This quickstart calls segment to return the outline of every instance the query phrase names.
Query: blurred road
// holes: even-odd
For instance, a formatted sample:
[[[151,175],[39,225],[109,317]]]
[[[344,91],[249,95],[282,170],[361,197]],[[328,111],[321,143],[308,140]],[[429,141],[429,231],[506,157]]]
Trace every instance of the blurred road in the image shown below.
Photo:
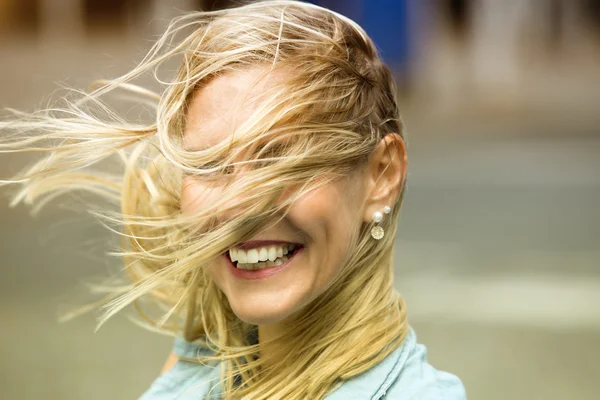
[[[431,111],[436,105],[409,104],[405,116],[409,137],[409,185],[397,240],[396,261],[396,286],[406,295],[410,317],[420,339],[430,350],[430,361],[439,368],[452,371],[462,378],[472,399],[500,400],[511,399],[597,399],[600,392],[600,210],[600,138],[594,113],[579,116],[581,107],[559,107],[546,114],[542,107],[514,118],[509,112],[496,116],[477,111],[477,104],[466,103],[442,117]],[[139,395],[157,375],[170,349],[170,340],[140,329],[119,315],[95,334],[92,314],[62,325],[56,322],[57,306],[70,300],[79,281],[90,276],[104,276],[114,261],[101,255],[110,237],[82,212],[72,213],[53,206],[32,220],[24,208],[8,209],[5,201],[0,204],[0,250],[3,276],[0,282],[0,355],[0,385],[5,399],[132,399]],[[126,70],[140,54],[132,44],[100,41],[91,46],[6,45],[0,48],[0,106],[31,109],[44,104],[59,80],[71,86],[86,85],[92,77],[110,77]],[[2,177],[16,171],[20,160],[3,156],[0,171]],[[600,82],[593,82],[588,90],[595,93]]]

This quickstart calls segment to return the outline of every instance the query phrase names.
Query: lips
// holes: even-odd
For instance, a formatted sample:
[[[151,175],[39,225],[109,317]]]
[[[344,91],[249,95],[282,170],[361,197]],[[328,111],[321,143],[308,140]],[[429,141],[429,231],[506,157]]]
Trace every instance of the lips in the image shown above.
[[[259,247],[271,245],[280,245],[287,244],[285,245],[293,244],[297,246],[302,246],[301,244],[292,242],[285,241],[269,240],[251,240],[253,241],[248,241],[235,246],[235,248],[239,248],[244,250],[248,250]]]
[[[304,246],[300,246],[295,249],[293,253],[288,253],[292,255],[286,262],[278,266],[268,267],[256,270],[246,270],[237,268],[235,264],[226,252],[225,257],[227,261],[228,269],[235,277],[247,280],[257,280],[266,278],[271,276],[294,265],[297,259],[304,249]]]
[[[290,259],[297,253],[305,247],[301,245],[296,245],[296,247],[292,250],[287,253],[286,256]],[[233,266],[237,268],[237,261],[235,262],[231,259],[229,251],[225,253],[224,254],[224,255]],[[278,243],[276,244],[289,243],[287,242],[272,242],[268,244]],[[240,248],[242,247],[238,247],[236,248]],[[250,249],[253,248],[252,246]]]

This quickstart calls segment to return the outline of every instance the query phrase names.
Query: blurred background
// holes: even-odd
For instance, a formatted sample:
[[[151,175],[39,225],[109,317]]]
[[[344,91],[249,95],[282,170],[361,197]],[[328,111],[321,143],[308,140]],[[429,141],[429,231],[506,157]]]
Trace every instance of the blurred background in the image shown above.
[[[421,342],[429,347],[431,364],[461,376],[471,399],[600,399],[600,63],[600,1],[591,0],[331,0],[314,1],[351,17],[365,27],[396,74],[409,145],[409,182],[396,248],[396,285],[408,300],[409,316]],[[57,310],[64,302],[72,305],[83,280],[113,271],[115,260],[102,255],[112,238],[84,212],[55,204],[33,219],[25,207],[7,208],[8,199],[0,203],[0,248],[2,277],[0,281],[0,385],[3,399],[136,399],[155,379],[170,350],[172,340],[139,328],[120,314],[94,333],[95,315],[90,314],[64,324],[57,323]],[[191,10],[229,7],[236,2],[216,0],[0,0],[0,106],[32,111],[53,103],[58,87],[86,87],[93,79],[114,77],[132,68],[173,16]],[[2,156],[0,163],[1,178],[17,172],[25,158]]]

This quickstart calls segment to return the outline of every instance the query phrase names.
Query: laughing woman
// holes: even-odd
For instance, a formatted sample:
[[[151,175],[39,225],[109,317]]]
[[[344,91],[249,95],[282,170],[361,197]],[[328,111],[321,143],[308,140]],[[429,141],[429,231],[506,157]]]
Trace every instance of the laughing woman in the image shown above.
[[[461,400],[467,398],[459,378],[427,364],[425,347],[416,343],[415,334],[408,324],[405,304],[393,285],[393,244],[406,181],[407,157],[393,80],[365,31],[353,21],[323,8],[295,1],[269,1],[211,13],[193,13],[175,19],[142,62],[125,76],[103,83],[62,109],[24,115],[2,123],[1,152],[41,151],[46,156],[19,175],[1,183],[20,187],[13,202],[41,205],[60,194],[73,190],[88,190],[115,202],[121,212],[102,214],[107,221],[119,223],[126,276],[131,285],[115,287],[100,324],[133,302],[151,327],[174,336],[174,349],[161,374],[141,398],[145,400],[172,399],[432,399]],[[107,94],[124,90],[156,104],[151,125],[129,124],[103,104]],[[158,95],[131,83],[174,58],[180,66]],[[165,314],[150,318],[140,305],[144,302],[162,307]],[[113,174],[98,171],[98,164],[108,165]],[[114,174],[117,162],[124,166]]]

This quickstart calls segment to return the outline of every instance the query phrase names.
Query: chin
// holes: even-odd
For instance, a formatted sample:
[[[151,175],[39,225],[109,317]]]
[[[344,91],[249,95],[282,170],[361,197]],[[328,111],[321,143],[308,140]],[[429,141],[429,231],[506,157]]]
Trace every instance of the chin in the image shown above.
[[[281,271],[276,274],[265,279],[257,280],[250,280],[235,278],[226,269],[230,266],[224,265],[225,267],[213,269],[212,278],[226,297],[233,312],[240,320],[252,325],[269,325],[285,321],[291,316],[301,310],[314,293],[312,289],[315,285],[311,277],[307,277],[308,274],[301,275],[290,268]]]
[[[265,325],[277,323],[283,321],[293,313],[293,308],[282,304],[273,303],[272,301],[243,302],[246,304],[238,304],[238,302],[230,300],[231,308],[238,318],[246,323],[254,325]]]

